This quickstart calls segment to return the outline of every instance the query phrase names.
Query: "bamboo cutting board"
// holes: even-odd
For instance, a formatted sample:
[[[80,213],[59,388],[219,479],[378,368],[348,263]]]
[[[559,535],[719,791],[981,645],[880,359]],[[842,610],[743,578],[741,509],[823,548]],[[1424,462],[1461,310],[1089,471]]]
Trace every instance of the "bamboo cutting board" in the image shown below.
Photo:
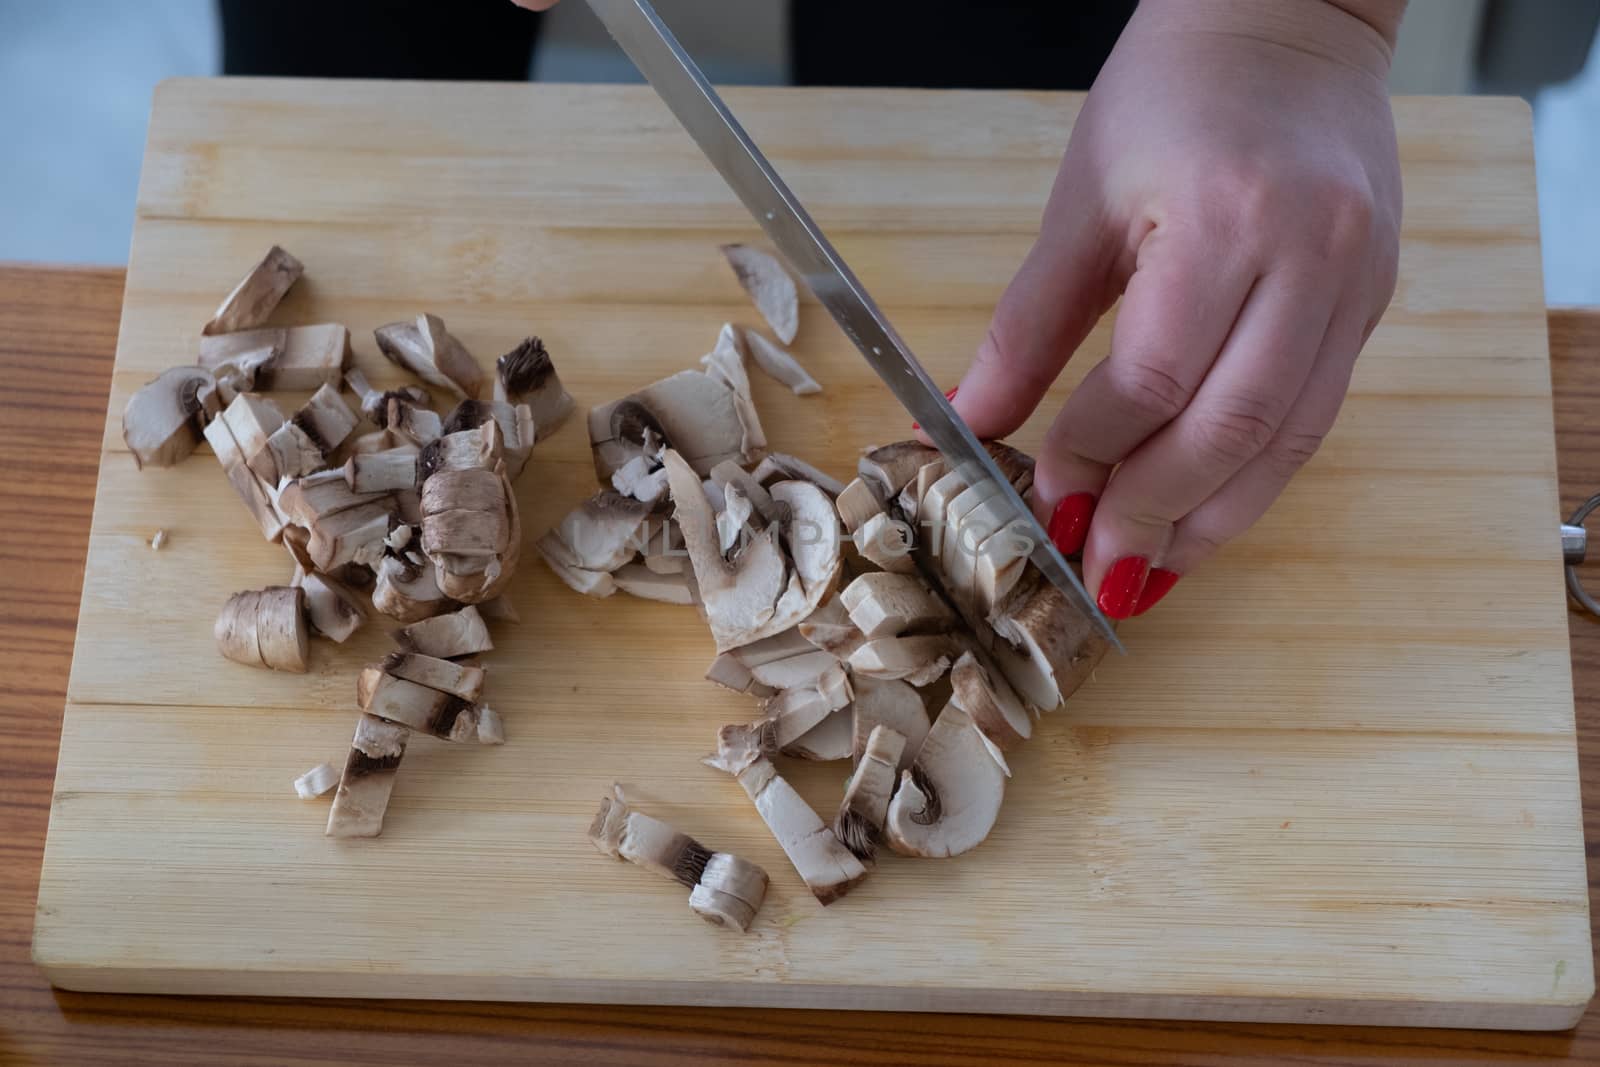
[[[485,364],[530,331],[543,335],[582,407],[696,364],[724,320],[755,320],[715,245],[759,238],[749,219],[656,100],[643,88],[236,81],[166,82],[155,98],[38,908],[35,957],[56,984],[85,990],[730,1004],[1537,1028],[1570,1026],[1593,990],[1567,634],[1559,568],[1550,389],[1527,107],[1517,102],[1453,99],[1398,102],[1407,208],[1399,290],[1358,369],[1339,429],[1263,523],[1124,634],[1130,647],[1016,753],[1005,810],[986,844],[955,861],[886,860],[851,896],[824,911],[810,898],[734,781],[698,765],[720,723],[751,718],[753,704],[701,681],[713,644],[688,608],[572,594],[527,549],[513,596],[524,622],[497,630],[488,691],[511,740],[492,749],[416,740],[403,764],[382,838],[325,839],[326,803],[296,800],[289,780],[349,745],[356,670],[389,647],[376,625],[341,648],[318,641],[309,676],[260,672],[220,660],[209,637],[213,614],[231,591],[286,581],[286,553],[262,542],[208,454],[168,471],[135,472],[117,425],[128,394],[164,367],[193,360],[199,326],[243,269],[276,241],[309,265],[277,322],[345,321],[368,373],[384,372],[370,329],[425,308],[439,313]],[[955,381],[1031,236],[1078,98],[1051,94],[744,90],[728,96],[939,381]],[[645,810],[768,868],[774,883],[756,926],[745,937],[704,926],[673,884],[597,855],[584,838],[590,816],[613,779]],[[859,447],[905,436],[904,417],[819,307],[805,304],[796,352],[826,388],[801,399],[759,375],[753,383],[772,445],[847,476]],[[539,447],[519,490],[528,542],[595,488],[581,418]],[[820,811],[837,805],[842,766],[806,765],[791,778]],[[1105,325],[1016,443],[1034,448],[1054,403],[1109,342]]]

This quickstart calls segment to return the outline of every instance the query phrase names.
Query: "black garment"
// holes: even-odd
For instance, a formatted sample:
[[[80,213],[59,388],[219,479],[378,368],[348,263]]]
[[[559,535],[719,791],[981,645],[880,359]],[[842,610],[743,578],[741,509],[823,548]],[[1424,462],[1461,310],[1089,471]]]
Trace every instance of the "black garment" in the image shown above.
[[[1136,6],[1136,0],[791,0],[790,21],[794,84],[801,85],[936,88],[990,88],[1088,90]]]
[[[524,81],[527,77],[541,17],[503,0],[219,0],[223,38],[223,73],[233,75]]]
[[[1133,10],[1136,0],[789,0],[793,81],[799,85],[953,88],[1088,89]],[[540,19],[505,0],[219,0],[224,40],[223,65],[225,74],[523,81],[528,72]]]

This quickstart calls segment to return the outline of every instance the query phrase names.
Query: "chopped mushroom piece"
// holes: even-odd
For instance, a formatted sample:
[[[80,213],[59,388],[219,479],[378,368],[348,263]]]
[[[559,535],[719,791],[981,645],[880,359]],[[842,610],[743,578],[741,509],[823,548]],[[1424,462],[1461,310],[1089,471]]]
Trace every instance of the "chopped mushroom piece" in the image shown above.
[[[563,424],[574,408],[574,401],[561,383],[545,345],[538,336],[529,336],[496,362],[495,400],[517,405],[524,404],[530,406],[533,423],[537,431],[536,440],[541,440],[553,433]]]
[[[741,333],[747,350],[761,370],[777,381],[789,387],[795,395],[803,396],[821,393],[822,387],[788,351],[755,330],[743,329]]]
[[[404,393],[388,393],[386,397],[383,418],[380,423],[392,434],[418,447],[426,447],[441,437],[442,429],[442,419],[437,413],[418,403]]]
[[[1001,658],[1000,665],[1005,677],[1029,704],[1041,711],[1053,710],[1080,687],[1109,649],[1108,643],[1094,630],[1090,621],[1070,606],[1064,594],[1035,571],[1028,581],[1018,587],[988,618],[995,633],[1019,653],[1023,662],[1007,668],[1010,661]]]
[[[716,853],[667,824],[629,808],[619,785],[613,785],[613,796],[604,798],[589,830],[589,837],[599,851],[616,859],[631,862],[673,880],[691,890],[690,905],[693,910],[714,925],[732,925],[742,932],[748,929],[764,898],[769,880],[763,869],[728,853]]]
[[[396,322],[377,328],[375,335],[380,351],[393,362],[415,374],[429,384],[450,390],[459,396],[476,398],[482,390],[483,372],[464,345],[447,330],[442,319],[429,313],[423,313],[413,322]]]
[[[836,509],[846,532],[853,534],[862,526],[874,517],[883,513],[883,508],[865,481],[860,478],[856,478],[846,485],[844,491],[839,494],[835,501]]]
[[[853,543],[862,557],[886,571],[910,575],[917,571],[912,554],[915,544],[911,528],[904,523],[881,511],[867,520],[854,532]]]
[[[139,468],[146,466],[169,467],[187,457],[199,443],[208,422],[218,414],[219,402],[215,391],[216,383],[210,371],[196,367],[177,367],[168,370],[136,392],[129,400],[123,413],[123,437]]]
[[[380,500],[339,511],[316,519],[311,525],[307,551],[317,570],[328,573],[351,562],[373,567],[383,555],[387,536],[393,520],[393,502]]]
[[[343,469],[344,477],[352,492],[360,494],[408,490],[416,488],[419,452],[415,445],[353,455]]]
[[[902,759],[910,760],[905,736],[881,724],[872,729],[849,782],[833,826],[835,836],[863,862],[872,862],[880,842],[898,777]]]
[[[736,737],[727,746],[720,743],[718,754],[705,760],[708,765],[734,775],[813,895],[825,906],[842,897],[867,874],[866,868],[836,837],[764,755],[752,737]]]
[[[268,486],[275,486],[280,480],[273,456],[266,445],[270,436],[280,428],[285,420],[281,411],[272,399],[253,393],[241,393],[221,412],[220,419],[229,429],[247,466]]]
[[[824,762],[849,759],[852,754],[852,714],[847,706],[832,712],[813,728],[791,743],[782,747],[782,754],[795,758]]]
[[[692,605],[694,599],[688,576],[684,572],[670,573],[659,573],[640,563],[628,563],[611,573],[611,577],[617,588],[636,597],[681,605]]]
[[[1001,674],[987,670],[971,650],[957,660],[951,670],[952,700],[970,716],[979,732],[1001,751],[1014,747],[1031,737],[1033,721],[1022,701]]]
[[[786,689],[809,686],[839,670],[839,659],[829,652],[814,649],[807,640],[808,651],[791,657],[760,663],[749,664],[752,675],[759,681],[776,689]]]
[[[499,428],[502,452],[508,467],[508,476],[515,480],[524,468],[533,448],[536,438],[532,412],[527,404],[515,405],[494,401],[483,401],[469,398],[461,401],[444,421],[441,428],[442,435],[447,436],[466,430],[481,428],[488,421],[493,420]]]
[[[763,718],[755,723],[730,725],[722,727],[724,746],[732,740],[746,741],[762,752],[769,755],[785,750],[809,734],[833,714],[847,708],[853,695],[844,671],[835,663],[830,672],[809,685],[785,689],[762,703]]]
[[[766,488],[742,467],[732,461],[724,461],[713,468],[710,473],[710,481],[723,488],[725,497],[728,489],[735,488],[743,495],[766,523],[783,521],[787,514]]]
[[[389,653],[380,667],[386,674],[453,695],[469,702],[476,702],[482,694],[485,673],[480,666],[404,651]]]
[[[918,751],[912,768],[903,773],[901,784],[890,804],[885,829],[886,840],[895,851],[912,857],[941,858],[960,855],[982,842],[996,822],[1003,799],[1006,773],[991,755],[984,739],[966,712],[953,703],[946,705]]]
[[[294,587],[270,587],[263,590],[235,594],[224,606],[214,625],[214,637],[223,656],[241,664],[299,673],[306,672],[308,665],[308,639],[302,590]]]
[[[369,666],[362,671],[358,679],[357,692],[359,706],[369,714],[449,741],[486,743],[479,726],[480,708],[457,696],[390,675],[379,666]]]
[[[742,286],[778,338],[785,344],[793,343],[798,327],[798,297],[795,282],[779,260],[763,250],[742,244],[726,244],[721,250]]]
[[[776,691],[771,687],[756,681],[749,667],[739,661],[733,653],[725,652],[720,654],[714,659],[705,676],[706,680],[735,692],[744,693],[763,698],[772,696]]]
[[[870,640],[907,634],[945,632],[957,624],[956,616],[919,576],[880,571],[861,575],[841,592],[840,598],[853,624]]]
[[[880,679],[904,679],[916,686],[926,685],[941,676],[961,650],[959,641],[951,633],[881,638],[867,641],[850,656],[849,665],[854,673]]]
[[[159,551],[164,548],[169,538],[168,532],[164,529],[157,529],[148,543],[153,551]]]
[[[884,726],[905,738],[905,747],[898,769],[905,770],[920,747],[930,728],[930,721],[922,697],[915,688],[901,680],[880,680],[856,675],[853,679],[855,698],[851,706],[853,721],[852,754],[858,761],[864,753],[868,739],[875,727]]]
[[[571,565],[551,555],[548,549],[548,536],[534,545],[544,558],[549,568],[573,590],[582,594],[605,599],[615,593],[618,587],[611,573],[603,571],[594,571]]]
[[[365,622],[366,616],[356,593],[343,584],[319,573],[302,571],[296,575],[295,584],[302,588],[307,619],[314,631],[338,643],[343,643]]]
[[[381,493],[356,493],[351,491],[342,471],[322,471],[299,477],[284,484],[275,497],[277,506],[287,520],[309,529],[328,516],[344,511],[389,500]]]
[[[404,627],[393,636],[402,650],[443,659],[449,659],[492,651],[494,646],[478,607],[468,605],[450,613],[439,615]]]
[[[724,324],[712,351],[701,359],[709,376],[727,385],[735,394],[735,403],[743,429],[742,450],[747,455],[755,454],[766,447],[767,442],[755,407],[751,385],[744,364],[744,351],[739,336],[731,324]]]
[[[597,475],[603,483],[632,458],[653,452],[645,446],[646,435],[652,435],[657,449],[662,445],[677,450],[701,478],[717,464],[727,459],[742,464],[753,462],[756,456],[745,447],[753,435],[744,422],[745,410],[737,392],[723,381],[697,370],[687,370],[647,386],[624,398],[591,409],[588,418],[591,446]]]
[[[769,452],[751,472],[753,478],[764,486],[770,487],[773,482],[783,480],[795,480],[808,482],[816,486],[831,498],[837,497],[844,490],[844,484],[830,475],[794,456],[778,452]]]
[[[409,735],[409,729],[363,713],[358,720],[352,744],[333,803],[325,833],[332,837],[374,837],[381,833],[383,819]]]
[[[340,770],[330,762],[325,762],[314,767],[295,779],[293,784],[297,795],[302,799],[313,799],[324,795],[337,787],[340,780]]]
[[[611,490],[602,490],[571,511],[537,543],[541,553],[568,566],[594,571],[613,572],[647,547],[647,524],[652,512],[651,506]]]
[[[282,356],[287,342],[288,331],[282,328],[268,328],[201,337],[198,364],[216,377],[222,401],[227,404],[239,393],[256,389],[258,377],[264,369]]]
[[[284,346],[280,355],[263,366],[257,376],[258,388],[291,391],[308,391],[327,386],[337,390],[351,359],[352,353],[349,329],[343,325],[330,323],[291,327],[287,329]]]
[[[204,335],[222,334],[261,327],[304,271],[304,264],[275,244],[225,298],[212,318],[201,330]]]
[[[629,459],[611,475],[611,484],[621,494],[652,505],[666,497],[668,490],[668,481],[666,471],[660,464],[641,454]]]
[[[256,474],[248,466],[237,442],[224,419],[218,416],[205,427],[205,436],[222,466],[227,477],[266,539],[272,542],[278,542],[283,536],[285,522],[274,505],[272,495]]]
[[[456,604],[439,589],[436,569],[431,561],[423,557],[420,563],[392,555],[384,555],[376,569],[376,582],[372,596],[374,608],[383,614],[404,623],[417,623],[451,610]]]
[[[937,450],[915,441],[902,441],[867,450],[858,461],[858,475],[871,484],[878,498],[883,501],[893,500],[909,482],[916,478],[920,469],[929,463],[941,459],[941,455]]]

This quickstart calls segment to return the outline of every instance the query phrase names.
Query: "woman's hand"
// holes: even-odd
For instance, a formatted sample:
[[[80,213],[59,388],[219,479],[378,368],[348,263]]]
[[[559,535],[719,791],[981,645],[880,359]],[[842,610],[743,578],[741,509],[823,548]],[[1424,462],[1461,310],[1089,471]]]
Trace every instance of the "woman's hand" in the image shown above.
[[[1360,350],[1395,289],[1401,198],[1396,141],[1385,84],[1402,2],[1373,0],[1143,0],[1094,86],[1075,125],[1036,243],[999,303],[986,339],[958,389],[954,404],[980,438],[1002,438],[1024,422],[1101,314],[1122,297],[1109,356],[1088,372],[1049,428],[1034,477],[1034,507],[1064,553],[1083,551],[1085,584],[1114,619],[1144,612],[1203,559],[1258,520],[1332,427]]]

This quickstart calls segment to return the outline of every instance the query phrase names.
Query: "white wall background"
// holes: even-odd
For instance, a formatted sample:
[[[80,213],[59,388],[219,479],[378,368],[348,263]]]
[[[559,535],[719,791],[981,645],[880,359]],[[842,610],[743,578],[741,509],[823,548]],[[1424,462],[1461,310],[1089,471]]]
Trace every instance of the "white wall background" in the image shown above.
[[[125,263],[151,89],[167,76],[213,74],[220,64],[219,30],[212,0],[0,0],[0,260],[104,264]],[[1535,102],[1535,138],[1548,301],[1554,304],[1600,303],[1600,78],[1599,47],[1578,79],[1542,92]],[[717,82],[779,85],[786,79],[785,0],[656,0],[661,13]],[[1466,84],[1471,35],[1461,31],[1467,14],[1482,0],[1414,0],[1397,59],[1394,82],[1403,91],[1457,92]],[[533,68],[546,81],[630,81],[638,78],[582,3],[570,2],[558,7],[547,24]]]

